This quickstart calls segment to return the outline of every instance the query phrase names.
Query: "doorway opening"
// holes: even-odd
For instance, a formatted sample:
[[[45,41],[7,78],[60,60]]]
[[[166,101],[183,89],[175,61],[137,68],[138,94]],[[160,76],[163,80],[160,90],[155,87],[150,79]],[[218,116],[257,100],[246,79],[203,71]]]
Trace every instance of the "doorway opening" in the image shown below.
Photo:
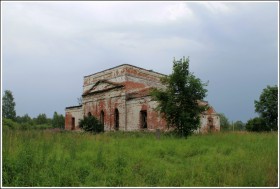
[[[75,130],[75,119],[76,118],[72,117],[71,124],[71,130]]]
[[[212,117],[208,117],[208,127],[210,132],[213,131],[214,131],[213,117],[212,119]]]

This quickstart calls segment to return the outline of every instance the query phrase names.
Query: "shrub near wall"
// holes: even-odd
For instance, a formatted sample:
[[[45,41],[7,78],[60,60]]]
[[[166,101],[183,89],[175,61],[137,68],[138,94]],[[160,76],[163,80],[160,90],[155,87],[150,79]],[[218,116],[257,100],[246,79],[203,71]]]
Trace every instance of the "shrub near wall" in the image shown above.
[[[99,133],[104,131],[104,127],[100,122],[98,119],[93,116],[90,115],[90,116],[85,117],[79,121],[79,124],[80,128],[87,132]]]

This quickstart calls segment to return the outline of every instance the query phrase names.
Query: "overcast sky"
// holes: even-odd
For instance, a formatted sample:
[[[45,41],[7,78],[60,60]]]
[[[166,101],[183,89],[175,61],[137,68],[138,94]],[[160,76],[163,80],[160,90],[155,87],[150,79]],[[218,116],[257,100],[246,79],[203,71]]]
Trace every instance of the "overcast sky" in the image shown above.
[[[23,116],[26,112],[32,117],[36,117],[40,113],[45,113],[52,118],[54,111],[64,114],[65,107],[77,105],[77,98],[82,94],[83,76],[126,63],[167,74],[171,74],[173,57],[179,59],[185,56],[190,58],[190,70],[205,82],[209,81],[207,100],[218,113],[223,113],[232,121],[240,120],[244,122],[258,115],[254,111],[254,100],[258,99],[263,89],[268,85],[278,85],[278,2],[127,2],[86,2],[1,2],[2,36],[2,94],[7,89],[12,91],[15,99],[17,115]]]

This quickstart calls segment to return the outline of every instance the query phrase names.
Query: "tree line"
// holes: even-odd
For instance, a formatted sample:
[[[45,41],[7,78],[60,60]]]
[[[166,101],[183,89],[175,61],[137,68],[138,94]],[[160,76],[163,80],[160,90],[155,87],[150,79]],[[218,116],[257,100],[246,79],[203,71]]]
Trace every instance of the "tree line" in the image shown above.
[[[255,100],[254,102],[255,106],[255,112],[258,113],[258,116],[254,118],[249,119],[246,124],[241,121],[237,121],[233,123],[230,123],[224,114],[220,114],[220,121],[221,129],[222,131],[237,130],[243,130],[259,132],[266,131],[278,131],[278,86],[275,85],[273,86],[268,85],[262,92],[259,98],[259,100]]]
[[[189,70],[189,58],[182,57],[183,59],[173,61],[173,69],[172,74],[161,78],[161,83],[167,87],[164,89],[153,89],[150,94],[153,100],[159,102],[156,110],[164,116],[167,122],[167,126],[174,128],[175,133],[179,136],[186,137],[190,135],[199,128],[200,116],[203,111],[207,110],[208,107],[204,106],[200,106],[198,102],[203,100],[207,94],[206,83],[204,83],[192,73]],[[241,121],[237,121],[231,124],[229,122],[224,114],[220,114],[220,123],[222,131],[238,130],[257,131],[255,132],[268,131],[278,131],[278,86],[270,86],[268,85],[262,92],[258,101],[254,100],[255,106],[255,110],[259,115],[259,116],[249,120],[246,124]],[[3,97],[3,104],[2,109],[4,118],[9,119],[21,124],[35,125],[36,124],[41,125],[43,124],[50,125],[55,128],[64,128],[64,116],[56,113],[55,111],[52,119],[47,118],[45,114],[40,114],[35,118],[31,119],[27,114],[21,117],[16,115],[15,108],[15,104],[12,92],[7,90]],[[85,116],[80,122],[80,127],[86,131],[95,132],[102,132],[103,130],[99,121],[91,116]]]
[[[59,114],[55,111],[52,118],[48,118],[45,113],[40,113],[37,117],[33,118],[32,118],[27,114],[26,114],[22,116],[16,115],[15,104],[16,106],[12,92],[13,91],[7,90],[5,90],[2,99],[2,106],[3,124],[13,129],[22,129],[39,128],[43,129],[50,128],[57,128],[64,129],[64,121],[65,119],[63,115]]]
[[[220,127],[221,131],[245,131],[246,129],[246,123],[243,122],[239,120],[234,122],[230,122],[228,118],[226,117],[224,113],[220,113],[219,115],[220,119]]]

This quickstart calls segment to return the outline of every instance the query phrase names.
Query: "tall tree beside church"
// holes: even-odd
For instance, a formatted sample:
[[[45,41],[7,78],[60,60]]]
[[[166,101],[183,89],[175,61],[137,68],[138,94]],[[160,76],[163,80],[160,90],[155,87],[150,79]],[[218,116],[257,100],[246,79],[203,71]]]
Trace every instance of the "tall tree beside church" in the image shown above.
[[[194,130],[198,129],[200,121],[200,113],[204,112],[207,107],[199,106],[198,102],[203,100],[207,93],[207,89],[203,88],[208,85],[202,81],[189,71],[189,58],[182,57],[184,58],[177,61],[174,58],[173,65],[173,70],[172,74],[162,78],[161,81],[166,87],[166,89],[153,89],[151,93],[153,99],[159,102],[157,109],[159,112],[163,113],[167,121],[168,126],[174,127],[177,134],[183,137],[188,137],[186,136],[191,135]]]
[[[17,104],[14,102],[14,98],[12,92],[9,90],[5,90],[4,92],[4,96],[2,98],[2,112],[3,112],[2,114],[4,118],[6,118],[10,119],[15,120],[16,116],[15,105]]]

